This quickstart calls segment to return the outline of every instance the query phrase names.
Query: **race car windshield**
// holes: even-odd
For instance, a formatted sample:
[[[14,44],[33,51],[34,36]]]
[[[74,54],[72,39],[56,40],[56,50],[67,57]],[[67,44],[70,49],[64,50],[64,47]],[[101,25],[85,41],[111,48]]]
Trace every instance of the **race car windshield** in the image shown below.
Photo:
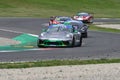
[[[70,18],[64,17],[60,18],[56,18],[57,21],[65,21],[70,20]]]
[[[65,31],[70,32],[72,31],[72,28],[67,26],[56,26],[48,28],[47,32],[61,32]]]
[[[88,14],[86,13],[81,13],[77,14],[77,16],[88,16]]]

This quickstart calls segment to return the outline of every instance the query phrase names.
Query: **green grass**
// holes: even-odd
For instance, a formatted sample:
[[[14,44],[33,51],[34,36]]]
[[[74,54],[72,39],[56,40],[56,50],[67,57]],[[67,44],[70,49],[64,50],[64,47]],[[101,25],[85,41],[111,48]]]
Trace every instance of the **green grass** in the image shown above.
[[[38,67],[42,67],[57,66],[61,66],[65,65],[63,66],[68,65],[81,65],[92,64],[96,64],[111,63],[120,63],[120,59],[101,59],[97,60],[54,60],[44,61],[30,62],[26,62],[12,63],[0,63],[0,68],[3,69],[8,68],[6,69],[15,68],[23,68]]]
[[[113,18],[119,17],[120,19],[120,7],[119,3],[120,5],[120,0],[101,0],[103,1],[99,0],[69,0],[70,1],[66,0],[51,0],[53,1],[49,0],[0,0],[0,17],[46,17],[46,18],[53,15],[60,15],[71,16],[77,13],[78,12],[83,11],[93,13],[95,17],[108,17],[110,18],[113,17],[111,18],[115,17]]]
[[[116,33],[120,33],[120,29],[116,29],[108,28],[104,28],[93,25],[90,25],[89,30],[99,31],[110,32]]]

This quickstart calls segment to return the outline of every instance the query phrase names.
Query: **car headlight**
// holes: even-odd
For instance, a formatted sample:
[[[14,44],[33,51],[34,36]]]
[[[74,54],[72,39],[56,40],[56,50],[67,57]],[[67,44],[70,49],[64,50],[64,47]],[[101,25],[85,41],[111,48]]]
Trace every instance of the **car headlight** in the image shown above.
[[[41,32],[40,37],[43,37],[45,35],[42,33]]]
[[[67,34],[66,36],[67,38],[71,38],[73,37],[69,34]]]

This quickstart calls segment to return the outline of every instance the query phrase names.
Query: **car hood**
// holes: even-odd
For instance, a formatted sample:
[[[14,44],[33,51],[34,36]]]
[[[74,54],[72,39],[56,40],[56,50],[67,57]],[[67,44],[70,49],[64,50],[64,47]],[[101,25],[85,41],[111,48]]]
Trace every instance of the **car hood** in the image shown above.
[[[69,34],[69,32],[45,32],[43,37],[46,38],[62,38],[66,37],[67,34]]]

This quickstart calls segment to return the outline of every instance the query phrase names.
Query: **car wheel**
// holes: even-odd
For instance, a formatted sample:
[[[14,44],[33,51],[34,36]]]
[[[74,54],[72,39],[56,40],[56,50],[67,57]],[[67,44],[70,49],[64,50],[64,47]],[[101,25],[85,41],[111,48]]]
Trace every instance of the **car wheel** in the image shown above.
[[[42,47],[38,44],[38,46],[37,44],[38,48]]]
[[[82,35],[80,38],[79,45],[77,45],[81,47],[82,45]]]
[[[74,47],[75,45],[75,39],[74,36],[72,42],[71,47]]]
[[[83,38],[87,38],[88,37],[88,33],[86,32],[81,34],[83,35],[82,36]]]
[[[43,46],[40,45],[40,40],[38,40],[37,43],[37,45],[39,48]]]
[[[93,23],[93,18],[90,18],[88,22],[91,23]]]

